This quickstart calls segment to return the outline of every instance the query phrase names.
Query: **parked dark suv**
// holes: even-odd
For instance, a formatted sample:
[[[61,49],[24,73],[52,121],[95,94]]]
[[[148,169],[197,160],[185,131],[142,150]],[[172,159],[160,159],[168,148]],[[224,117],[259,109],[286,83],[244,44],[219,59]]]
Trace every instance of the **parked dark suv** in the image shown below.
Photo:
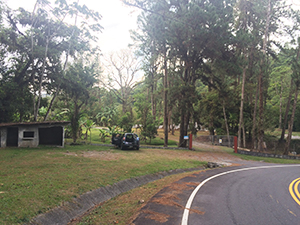
[[[134,133],[127,133],[123,134],[113,134],[112,137],[112,144],[116,145],[122,149],[123,150],[127,148],[134,148],[138,150],[140,146],[139,139],[138,135]]]

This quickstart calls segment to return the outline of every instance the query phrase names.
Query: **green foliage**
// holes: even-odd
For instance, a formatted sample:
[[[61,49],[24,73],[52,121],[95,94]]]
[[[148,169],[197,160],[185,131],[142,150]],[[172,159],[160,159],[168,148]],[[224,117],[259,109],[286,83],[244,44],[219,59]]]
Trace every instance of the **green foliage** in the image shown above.
[[[148,138],[150,141],[157,135],[158,121],[159,120],[156,120],[152,114],[152,111],[150,110],[151,106],[151,103],[147,100],[150,98],[146,95],[138,93],[134,96],[136,101],[135,102],[135,107],[137,111],[137,119],[139,127],[141,130],[141,139],[146,141]],[[142,90],[145,86],[139,88],[141,92]]]
[[[90,134],[90,144],[92,141],[91,140],[92,134],[91,134],[93,126],[94,128],[95,122],[94,124],[93,120],[87,119],[83,125],[85,128],[87,133],[89,130]],[[105,143],[105,140],[104,141]]]
[[[145,140],[145,142],[148,138],[150,140],[149,142],[151,145],[151,140],[156,137],[157,133],[157,127],[158,129],[157,123],[153,118],[151,115],[149,115],[146,120],[146,123],[144,124],[142,124],[141,131],[141,138]]]
[[[216,134],[219,135],[226,135],[226,131],[225,130],[221,128],[217,128],[216,130]]]
[[[104,125],[105,126],[113,125],[115,123],[117,115],[118,115],[117,111],[116,104],[112,103],[109,103],[101,109],[101,113],[100,111],[96,116],[97,119],[100,119],[100,123]]]
[[[22,8],[14,11],[8,8],[3,3],[3,12],[1,9],[1,23],[0,30],[1,46],[0,55],[1,61],[0,90],[0,122],[12,122],[17,119],[19,121],[38,120],[37,115],[41,107],[51,110],[52,105],[43,101],[42,94],[45,92],[52,97],[56,97],[62,88],[65,77],[65,71],[68,60],[77,58],[79,52],[82,56],[85,52],[94,53],[94,50],[90,47],[90,43],[95,39],[94,32],[100,31],[101,26],[97,23],[101,16],[92,10],[73,2],[57,1],[53,4],[47,1],[38,1],[33,12],[29,12]],[[70,21],[76,21],[78,16],[84,16],[86,21],[79,26],[76,24],[70,26]],[[47,115],[43,111],[41,116]]]
[[[105,137],[106,139],[107,135],[109,135],[109,132],[107,130],[103,129],[99,129],[99,133],[100,141],[104,143],[105,141]]]
[[[114,134],[120,133],[121,131],[121,129],[117,126],[111,126],[113,127],[108,126],[108,134],[111,136]]]
[[[122,116],[120,117],[118,125],[122,128],[124,132],[129,132],[129,134],[132,130],[132,128],[134,124],[134,119],[130,113],[128,112],[126,113]]]
[[[23,85],[19,85],[18,83],[10,79],[11,73],[0,74],[0,123],[9,122],[25,121],[29,119],[31,111],[32,95],[27,87]]]
[[[80,126],[80,118],[85,115],[83,111],[81,111],[82,106],[86,105],[89,98],[89,92],[93,85],[96,81],[95,66],[96,62],[88,62],[91,64],[84,64],[83,58],[80,60],[76,61],[70,66],[66,72],[65,82],[63,83],[63,87],[65,92],[65,96],[68,101],[69,111],[69,118],[71,122],[71,126],[73,142],[75,143],[78,137],[78,133]],[[85,123],[86,129],[89,130],[94,123],[92,120],[86,120]]]
[[[0,168],[1,181],[0,184],[1,200],[0,209],[0,224],[21,224],[28,223],[33,218],[67,202],[87,192],[104,186],[111,185],[119,181],[130,178],[158,172],[184,168],[193,168],[202,166],[204,163],[197,160],[199,153],[187,151],[173,151],[167,152],[166,157],[161,157],[161,151],[152,150],[134,151],[125,152],[104,147],[88,145],[79,145],[77,146],[66,146],[65,149],[48,147],[29,149],[31,148],[19,149],[15,148],[1,149]],[[173,153],[182,155],[184,153],[190,155],[195,153],[195,159],[187,159],[167,157]],[[110,160],[103,159],[103,155],[108,155]],[[90,157],[91,152],[100,157]]]

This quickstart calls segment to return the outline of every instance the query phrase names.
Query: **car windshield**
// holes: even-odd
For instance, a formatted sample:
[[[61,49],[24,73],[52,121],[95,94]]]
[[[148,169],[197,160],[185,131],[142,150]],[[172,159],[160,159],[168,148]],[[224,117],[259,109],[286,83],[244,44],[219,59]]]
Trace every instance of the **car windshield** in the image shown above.
[[[126,137],[126,141],[133,141],[134,140],[134,136],[131,134],[127,134]]]

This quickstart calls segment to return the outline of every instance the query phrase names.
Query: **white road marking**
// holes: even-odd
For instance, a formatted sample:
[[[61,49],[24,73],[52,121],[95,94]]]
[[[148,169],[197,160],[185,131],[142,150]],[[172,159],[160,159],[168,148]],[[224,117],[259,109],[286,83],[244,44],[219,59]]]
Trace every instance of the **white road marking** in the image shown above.
[[[208,178],[198,185],[194,190],[190,196],[186,204],[182,219],[181,225],[188,225],[188,221],[189,213],[192,203],[197,193],[202,186],[209,181],[217,177],[232,173],[250,170],[261,169],[278,168],[287,167],[300,166],[300,165],[277,165],[275,166],[269,166],[253,167],[240,169],[229,171],[214,175],[214,176]]]

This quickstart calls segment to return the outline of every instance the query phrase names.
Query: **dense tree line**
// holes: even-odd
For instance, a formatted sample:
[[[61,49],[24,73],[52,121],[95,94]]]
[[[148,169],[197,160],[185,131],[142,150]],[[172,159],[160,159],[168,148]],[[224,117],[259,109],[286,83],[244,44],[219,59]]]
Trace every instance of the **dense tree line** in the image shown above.
[[[196,122],[207,127],[212,135],[218,130],[218,134],[238,134],[239,146],[245,146],[247,141],[252,143],[252,148],[263,149],[264,133],[267,129],[278,128],[284,129],[288,127],[289,131],[287,142],[288,147],[292,129],[295,122],[295,117],[298,92],[299,51],[299,12],[285,1],[275,0],[228,0],[224,1],[208,0],[132,0],[125,3],[142,10],[138,23],[140,29],[132,33],[135,43],[140,54],[145,57],[146,84],[151,98],[152,114],[155,115],[156,102],[159,97],[163,99],[165,138],[171,128],[167,125],[176,123],[180,123],[180,145],[185,147],[184,137],[189,130],[193,131]],[[152,98],[158,91],[159,84],[163,87],[156,99]],[[286,114],[282,113],[286,106]],[[289,98],[285,95],[290,91]],[[275,111],[275,106],[280,108]]]
[[[166,145],[168,136],[174,133],[175,126],[180,125],[180,133],[179,146],[187,146],[184,138],[189,132],[196,133],[200,126],[208,129],[211,134],[238,135],[239,147],[251,143],[251,148],[262,150],[266,130],[282,129],[281,141],[284,140],[285,128],[289,130],[286,142],[285,154],[287,154],[292,130],[300,130],[300,110],[296,107],[300,82],[299,49],[299,11],[283,0],[125,0],[126,4],[140,9],[141,13],[138,19],[138,30],[132,31],[133,47],[137,55],[123,50],[105,57],[99,57],[99,49],[92,47],[101,28],[99,14],[76,2],[58,1],[52,5],[46,0],[37,0],[32,13],[23,9],[13,10],[1,3],[0,32],[1,43],[0,54],[0,122],[55,120],[67,119],[72,121],[72,135],[74,142],[78,137],[78,131],[83,123],[87,128],[95,124],[112,127],[116,125],[128,130],[137,123],[143,137],[153,138],[159,125],[163,125]],[[141,70],[145,80],[141,83]]]
[[[101,30],[99,23],[101,16],[96,12],[89,9],[84,5],[80,5],[75,2],[56,1],[54,5],[44,0],[36,0],[33,11],[29,12],[21,8],[13,11],[1,2],[1,18],[0,36],[1,42],[0,53],[1,57],[0,92],[0,122],[27,121],[49,120],[54,118],[58,115],[53,108],[57,98],[63,96],[67,99],[68,104],[73,104],[72,109],[73,114],[72,118],[78,120],[80,108],[85,104],[89,94],[88,89],[93,87],[96,81],[95,76],[97,68],[97,49],[91,47],[91,43],[96,40],[95,33]],[[89,63],[83,62],[85,58],[90,58]],[[47,98],[43,96],[51,96]]]

